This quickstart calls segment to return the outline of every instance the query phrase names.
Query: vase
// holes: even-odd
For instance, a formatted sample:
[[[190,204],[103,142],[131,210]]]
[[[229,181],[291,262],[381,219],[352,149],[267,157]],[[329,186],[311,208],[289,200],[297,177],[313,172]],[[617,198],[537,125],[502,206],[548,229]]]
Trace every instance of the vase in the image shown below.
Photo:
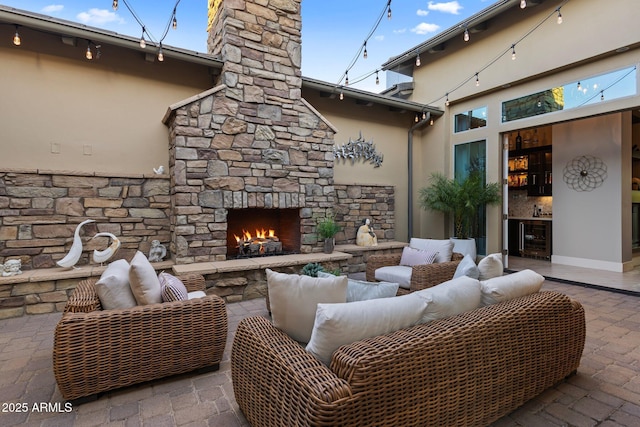
[[[474,262],[476,261],[476,244],[475,239],[471,238],[460,239],[453,237],[449,239],[454,243],[453,252],[457,252],[463,255],[470,255]]]
[[[331,237],[332,238],[325,238],[324,243],[324,247],[323,252],[327,254],[331,254],[334,250],[335,244],[335,238]]]

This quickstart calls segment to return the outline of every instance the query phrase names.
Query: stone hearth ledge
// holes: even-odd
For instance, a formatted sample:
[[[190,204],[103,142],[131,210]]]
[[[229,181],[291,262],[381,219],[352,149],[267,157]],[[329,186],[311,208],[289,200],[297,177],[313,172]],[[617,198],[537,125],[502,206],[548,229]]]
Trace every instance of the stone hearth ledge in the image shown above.
[[[264,269],[271,268],[302,265],[313,262],[318,263],[336,261],[341,261],[350,259],[353,255],[346,253],[334,251],[332,254],[318,253],[298,254],[260,257],[219,261],[174,265],[173,270],[176,275],[194,273],[198,273],[204,275],[211,274]]]

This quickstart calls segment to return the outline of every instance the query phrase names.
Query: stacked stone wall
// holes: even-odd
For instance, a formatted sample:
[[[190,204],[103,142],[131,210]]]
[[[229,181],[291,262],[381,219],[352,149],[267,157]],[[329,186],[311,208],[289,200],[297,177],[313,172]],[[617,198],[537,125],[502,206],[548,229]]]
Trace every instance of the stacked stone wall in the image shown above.
[[[336,205],[334,209],[336,220],[343,230],[336,235],[336,244],[355,244],[357,231],[365,219],[369,219],[379,242],[391,241],[395,239],[395,194],[393,186],[385,185],[355,184],[335,184],[336,198]]]
[[[167,245],[170,240],[170,220],[171,204],[168,177],[159,175],[119,177],[64,173],[48,173],[36,171],[0,171],[0,264],[9,259],[21,259],[23,270],[56,267],[55,263],[66,255],[72,244],[74,232],[78,224],[86,219],[96,220],[82,227],[83,253],[77,265],[93,264],[91,257],[92,251],[105,249],[109,243],[107,237],[90,238],[98,232],[110,232],[120,239],[122,246],[112,259],[131,258],[137,249],[148,253],[151,241],[156,239]]]

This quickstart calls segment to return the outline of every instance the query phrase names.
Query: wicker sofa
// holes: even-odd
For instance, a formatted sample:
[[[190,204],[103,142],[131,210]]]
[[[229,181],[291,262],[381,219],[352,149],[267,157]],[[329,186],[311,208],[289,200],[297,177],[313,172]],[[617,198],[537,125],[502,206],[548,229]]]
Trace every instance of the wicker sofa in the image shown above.
[[[53,368],[58,387],[65,399],[79,403],[96,398],[98,393],[126,386],[198,369],[207,370],[217,370],[226,344],[227,334],[227,315],[225,303],[220,297],[214,295],[188,300],[138,306],[128,309],[102,310],[96,291],[94,279],[81,281],[69,298],[65,311],[55,330],[53,353]],[[204,278],[199,275],[180,277],[188,291],[205,290]]]
[[[417,265],[412,267],[411,281],[409,290],[402,288],[398,288],[398,295],[401,295],[431,287],[452,279],[458,265],[463,258],[462,254],[453,252],[450,262],[437,263],[422,265]],[[401,254],[381,254],[377,255],[372,255],[368,258],[366,266],[366,280],[371,282],[376,281],[375,275],[375,271],[379,268],[387,266],[395,266],[400,265]]]
[[[554,292],[540,292],[343,346],[334,352],[329,367],[318,361],[301,346],[263,317],[244,318],[239,324],[232,347],[232,377],[235,396],[240,408],[253,427],[270,426],[481,426],[490,424],[573,373],[578,368],[585,341],[585,318],[582,306],[565,295]]]

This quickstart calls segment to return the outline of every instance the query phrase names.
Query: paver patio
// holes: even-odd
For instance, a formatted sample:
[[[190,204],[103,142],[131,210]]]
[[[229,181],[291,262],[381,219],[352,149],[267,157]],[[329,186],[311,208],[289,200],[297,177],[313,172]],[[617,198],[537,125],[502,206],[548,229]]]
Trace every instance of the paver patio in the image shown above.
[[[52,369],[51,354],[54,328],[61,314],[32,315],[0,321],[0,426],[249,426],[234,400],[229,361],[233,334],[240,319],[250,315],[267,315],[263,298],[228,304],[230,330],[221,369],[216,372],[201,374],[186,374],[135,386],[104,394],[96,401],[68,409],[56,387]],[[640,298],[623,294],[546,281],[542,289],[561,291],[580,301],[585,308],[587,323],[587,340],[581,364],[577,375],[549,390],[493,424],[500,427],[515,426],[640,426],[640,314],[638,310]]]

